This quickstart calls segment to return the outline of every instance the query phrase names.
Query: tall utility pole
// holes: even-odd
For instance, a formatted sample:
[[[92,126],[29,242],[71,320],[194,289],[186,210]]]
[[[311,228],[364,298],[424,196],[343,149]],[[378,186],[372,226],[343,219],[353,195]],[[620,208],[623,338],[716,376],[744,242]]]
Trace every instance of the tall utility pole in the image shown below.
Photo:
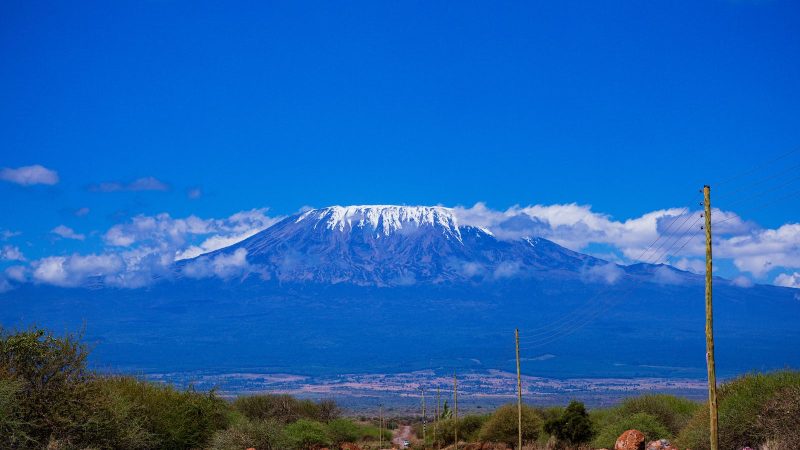
[[[517,378],[518,402],[518,449],[522,449],[522,401],[521,378],[520,352],[519,349],[519,330],[515,328],[515,338],[516,356]]]
[[[459,449],[458,448],[458,408],[457,385],[457,377],[454,371],[454,425],[455,423],[454,430],[454,444],[455,450]]]
[[[437,384],[436,395],[436,415],[434,421],[434,437],[433,435],[434,442],[437,442],[437,430],[438,422],[440,414],[440,389],[438,385]],[[437,446],[438,448],[438,443]]]
[[[382,404],[380,404],[379,423],[379,448],[383,448],[382,440],[383,436],[383,408]]]
[[[713,325],[712,286],[712,249],[711,216],[710,186],[705,185],[703,189],[704,199],[704,215],[705,221],[704,225],[706,241],[706,288],[705,293],[706,315],[706,325],[705,329],[706,337],[709,396],[710,424],[710,450],[719,450],[718,443],[718,417],[716,383],[714,352]]]
[[[425,398],[425,392],[424,387],[421,387],[422,414],[422,430],[423,448],[425,448],[426,442],[426,421]]]

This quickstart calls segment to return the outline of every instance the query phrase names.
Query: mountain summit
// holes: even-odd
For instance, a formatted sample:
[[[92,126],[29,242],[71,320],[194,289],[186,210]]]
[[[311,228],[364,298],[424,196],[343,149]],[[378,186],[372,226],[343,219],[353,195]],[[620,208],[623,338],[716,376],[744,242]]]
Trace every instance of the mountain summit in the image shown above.
[[[328,229],[343,232],[351,232],[355,230],[362,230],[366,232],[374,232],[377,239],[380,235],[387,236],[395,232],[401,232],[421,228],[431,227],[442,232],[445,237],[461,240],[457,219],[450,208],[435,206],[360,205],[356,206],[335,206],[319,209],[313,209],[301,214],[295,222],[314,222],[314,228],[321,225]]]
[[[200,263],[246,252],[247,263],[264,279],[292,282],[346,283],[383,286],[429,283],[493,281],[514,277],[532,277],[545,271],[577,274],[586,267],[607,264],[602,260],[574,252],[541,238],[528,238],[510,241],[497,239],[490,231],[477,227],[460,225],[452,209],[436,206],[361,205],[357,206],[335,206],[310,210],[290,217],[235,245],[195,258]]]

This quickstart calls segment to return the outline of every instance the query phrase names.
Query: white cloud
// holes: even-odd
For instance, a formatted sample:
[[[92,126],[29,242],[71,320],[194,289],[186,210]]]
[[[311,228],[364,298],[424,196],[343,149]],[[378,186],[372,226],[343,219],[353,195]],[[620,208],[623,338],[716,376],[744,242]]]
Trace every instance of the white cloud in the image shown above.
[[[282,218],[268,217],[266,209],[254,209],[234,214],[224,219],[204,219],[194,216],[183,218],[174,218],[165,213],[154,216],[137,215],[129,222],[112,226],[102,238],[109,245],[119,247],[130,247],[137,243],[172,250],[174,260],[187,259],[237,243],[265,229]],[[203,238],[200,243],[192,243],[196,238]]]
[[[76,232],[72,229],[62,224],[54,228],[51,232],[52,233],[66,239],[79,240],[85,240],[85,235]]]
[[[0,240],[5,241],[12,239],[11,238],[22,234],[21,232],[17,232],[3,229],[4,230],[0,230]]]
[[[24,261],[25,257],[18,247],[9,245],[4,245],[0,250],[0,261]]]
[[[0,277],[0,294],[4,293],[12,289],[13,287],[9,281],[4,278]]]
[[[585,252],[590,244],[600,244],[614,248],[625,258],[617,262],[629,263],[639,261],[653,263],[671,263],[680,269],[696,272],[704,272],[704,239],[701,230],[700,211],[689,211],[685,208],[673,208],[657,210],[627,220],[615,220],[609,215],[593,211],[591,206],[574,204],[514,206],[503,211],[493,210],[480,202],[471,207],[455,207],[454,211],[461,224],[486,227],[500,239],[515,239],[526,236],[546,238],[575,251]],[[776,229],[766,229],[745,220],[733,212],[714,209],[712,213],[715,238],[715,258],[730,259],[738,270],[749,273],[761,279],[776,269],[800,269],[800,224],[786,224]],[[660,236],[660,241],[649,247]]]
[[[610,285],[616,283],[624,274],[624,269],[613,263],[609,263],[607,264],[597,265],[586,268],[583,270],[582,275],[586,280],[603,282]]]
[[[65,287],[77,286],[84,282],[91,277],[97,277],[113,283],[113,276],[122,270],[125,266],[121,256],[112,254],[99,254],[79,255],[75,254],[67,257],[62,256],[46,257],[34,263],[33,277],[34,281]]]
[[[0,169],[0,180],[11,182],[24,186],[29,186],[39,184],[50,185],[54,185],[58,183],[59,177],[56,171],[47,168],[40,165],[32,165],[16,168],[6,168]]]
[[[19,271],[19,279],[29,278],[36,282],[68,287],[81,285],[91,278],[97,278],[108,285],[132,288],[149,285],[155,280],[174,276],[174,263],[178,257],[190,257],[234,244],[266,228],[281,219],[268,216],[265,208],[236,213],[224,219],[204,219],[194,216],[176,219],[165,213],[153,216],[139,215],[126,222],[112,226],[102,237],[107,246],[106,251],[98,254],[45,257],[31,263],[30,277]],[[227,278],[244,273],[250,268],[246,261],[246,252],[235,252],[231,255],[222,255],[192,263],[186,272],[187,276],[198,278],[213,276]],[[65,237],[78,235],[65,227],[58,227],[53,232]]]
[[[243,248],[239,248],[233,254],[219,254],[212,257],[201,257],[186,264],[183,269],[183,273],[190,278],[206,278],[214,276],[226,279],[243,274],[248,268],[247,257],[247,250]]]
[[[5,271],[6,276],[10,279],[21,283],[27,281],[28,268],[24,266],[18,265],[14,266],[8,267]]]
[[[680,258],[677,262],[673,263],[674,266],[682,270],[700,274],[705,273],[706,265],[704,260],[700,259],[688,258]]]
[[[499,264],[495,269],[493,274],[495,279],[510,278],[516,276],[521,270],[521,264],[516,261],[504,261]]]
[[[75,210],[73,214],[78,217],[82,217],[88,215],[90,211],[91,210],[87,207],[82,207],[76,210]]]
[[[800,288],[800,272],[795,272],[791,274],[786,274],[784,273],[780,274],[775,278],[774,283],[775,285],[793,288]]]
[[[753,287],[754,283],[751,279],[746,276],[742,275],[735,277],[732,281],[733,285],[737,286],[738,287],[748,288]]]
[[[93,192],[103,192],[107,193],[112,192],[127,192],[150,191],[169,191],[169,186],[166,182],[161,181],[154,177],[149,176],[147,177],[140,178],[128,183],[117,181],[104,182],[99,184],[89,186],[89,190]]]
[[[627,258],[635,259],[660,235],[658,227],[664,227],[663,219],[680,221],[682,209],[676,208],[655,211],[636,218],[623,221],[615,221],[608,215],[592,211],[591,206],[574,204],[536,205],[523,207],[515,206],[503,211],[488,209],[484,203],[478,203],[469,208],[457,207],[453,209],[461,224],[487,228],[500,239],[515,239],[523,237],[543,237],[573,250],[580,251],[591,243],[611,244],[619,248]]]
[[[719,240],[717,245],[718,249],[716,256],[733,259],[735,266],[743,272],[749,272],[758,277],[762,277],[772,270],[778,268],[786,268],[793,269],[800,268],[800,224],[786,224],[776,229],[762,229],[754,230],[749,233]]]

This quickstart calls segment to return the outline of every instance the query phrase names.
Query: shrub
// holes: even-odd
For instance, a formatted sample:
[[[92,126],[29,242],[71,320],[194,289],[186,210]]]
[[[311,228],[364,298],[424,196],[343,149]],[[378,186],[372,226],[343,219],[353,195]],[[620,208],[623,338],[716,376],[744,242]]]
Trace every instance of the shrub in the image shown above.
[[[213,391],[206,393],[197,392],[191,389],[185,390],[178,390],[171,386],[140,381],[130,377],[109,377],[97,380],[97,384],[103,387],[110,395],[117,396],[137,406],[143,427],[153,435],[161,448],[182,449],[191,449],[204,447],[215,432],[226,427],[228,423],[228,407],[225,401],[219,398]]]
[[[330,421],[327,425],[328,435],[332,443],[336,445],[346,442],[353,442],[359,439],[362,435],[360,427],[351,421],[346,419],[337,419]]]
[[[659,419],[648,413],[639,412],[632,415],[615,415],[614,420],[602,427],[592,442],[592,446],[599,448],[603,447],[608,448],[613,448],[618,437],[625,431],[631,429],[635,429],[643,433],[647,441],[655,440],[669,436],[668,429]]]
[[[325,425],[319,422],[306,419],[301,419],[286,426],[285,431],[287,438],[290,447],[299,450],[306,449],[312,446],[325,446],[330,445],[331,441],[326,429]]]
[[[771,399],[764,404],[756,420],[757,427],[763,430],[763,435],[768,438],[775,440],[781,439],[786,441],[791,440],[796,442],[800,440],[800,386],[795,385],[784,388],[776,392],[772,399]]]
[[[781,402],[786,401],[780,396],[787,391],[800,386],[800,372],[784,370],[767,374],[749,374],[722,385],[718,392],[719,428],[719,448],[740,448],[745,445],[755,446],[770,439],[784,438],[784,436],[772,436],[770,430],[763,421],[766,417],[763,413],[773,405],[770,401]],[[688,424],[681,432],[676,441],[683,447],[689,447],[695,450],[707,450],[710,446],[708,439],[709,411],[707,404],[698,409]]]
[[[559,417],[547,421],[544,426],[544,430],[551,435],[556,437],[560,441],[573,445],[588,442],[594,434],[593,425],[582,402],[572,401]]]
[[[513,447],[518,443],[518,439],[519,421],[517,405],[513,404],[508,404],[497,409],[488,419],[483,425],[480,431],[480,440],[490,442],[500,442],[505,443]],[[542,426],[542,419],[537,411],[523,404],[522,411],[522,437],[524,442],[528,442],[536,440],[540,433]]]
[[[209,450],[242,450],[248,448],[255,448],[259,450],[282,450],[288,446],[287,439],[281,424],[274,420],[261,420],[253,421],[245,419],[238,422],[223,430],[217,431],[212,438]]]
[[[467,415],[458,418],[458,435],[459,441],[465,441],[469,442],[478,440],[481,428],[489,417],[485,415]],[[436,439],[433,438],[434,423],[428,423],[427,428],[427,435],[432,443],[437,443],[443,446],[448,444],[452,444],[455,436],[456,423],[454,419],[440,419],[436,425]],[[421,437],[421,425],[415,426],[415,433]]]
[[[323,422],[328,422],[340,416],[340,410],[335,402],[331,400],[324,400],[318,403],[308,400],[301,400],[285,394],[268,394],[238,397],[233,403],[234,408],[252,420],[260,420],[273,419],[285,424],[294,422],[301,418]]]
[[[678,434],[686,425],[701,405],[690,400],[670,395],[662,394],[656,394],[654,395],[643,395],[625,400],[619,407],[619,414],[623,416],[632,416],[638,413],[647,413],[656,419],[665,426],[668,432],[658,437],[663,438],[671,438]]]
[[[25,431],[25,424],[22,418],[20,408],[16,406],[23,400],[20,398],[22,387],[22,382],[9,379],[0,379],[0,435],[12,446],[19,446],[30,440]]]
[[[86,382],[91,375],[86,369],[87,349],[74,334],[58,338],[42,330],[31,330],[12,333],[0,329],[0,379],[5,380],[5,398],[14,398],[13,407],[4,407],[4,415],[10,415],[6,426],[14,426],[11,445],[17,448],[45,448],[51,438],[79,443],[85,442],[84,436],[89,410],[89,395]]]

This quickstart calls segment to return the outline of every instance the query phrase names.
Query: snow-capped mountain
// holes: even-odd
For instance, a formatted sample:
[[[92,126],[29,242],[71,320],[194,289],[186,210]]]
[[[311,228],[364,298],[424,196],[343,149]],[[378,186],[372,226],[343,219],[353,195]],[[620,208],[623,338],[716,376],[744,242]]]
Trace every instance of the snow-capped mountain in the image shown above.
[[[245,250],[247,261],[253,273],[267,280],[303,282],[344,283],[384,286],[411,284],[420,282],[431,283],[496,280],[514,277],[531,277],[546,271],[579,272],[586,268],[606,263],[598,259],[571,251],[542,238],[529,238],[512,241],[499,240],[486,229],[461,225],[451,209],[437,206],[409,206],[371,205],[367,206],[336,206],[310,210],[288,218],[237,244],[196,258],[197,262],[209,261]],[[183,262],[191,267],[192,261]]]
[[[33,322],[56,330],[79,330],[86,326],[88,340],[99,343],[93,355],[99,365],[140,370],[172,371],[210,369],[237,372],[252,368],[273,373],[346,373],[406,371],[432,369],[513,369],[512,330],[521,329],[526,368],[538,376],[608,376],[701,377],[705,375],[704,294],[703,277],[661,265],[640,264],[621,266],[563,248],[550,241],[534,237],[516,240],[499,239],[486,230],[461,224],[449,208],[436,207],[374,206],[333,206],[294,215],[235,245],[176,263],[173,274],[140,289],[122,289],[102,285],[67,288],[30,284],[0,295],[0,325],[24,328]],[[800,365],[800,353],[781,350],[800,346],[796,322],[800,309],[796,290],[772,286],[743,287],[719,279],[714,286],[719,373],[729,375],[748,370]]]

